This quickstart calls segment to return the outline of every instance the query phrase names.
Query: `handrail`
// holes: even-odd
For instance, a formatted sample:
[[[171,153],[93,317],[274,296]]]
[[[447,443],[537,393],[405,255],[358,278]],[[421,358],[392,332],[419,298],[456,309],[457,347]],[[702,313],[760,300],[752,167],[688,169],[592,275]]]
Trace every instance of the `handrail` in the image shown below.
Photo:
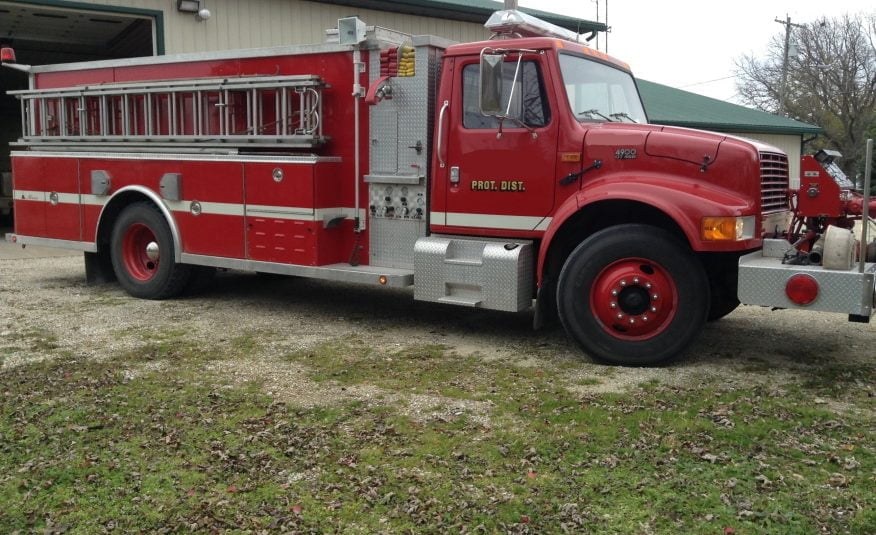
[[[445,99],[439,113],[438,124],[438,130],[437,135],[438,137],[436,150],[440,168],[446,168],[446,163],[442,155],[443,149],[443,122],[444,114],[449,105],[449,101]]]

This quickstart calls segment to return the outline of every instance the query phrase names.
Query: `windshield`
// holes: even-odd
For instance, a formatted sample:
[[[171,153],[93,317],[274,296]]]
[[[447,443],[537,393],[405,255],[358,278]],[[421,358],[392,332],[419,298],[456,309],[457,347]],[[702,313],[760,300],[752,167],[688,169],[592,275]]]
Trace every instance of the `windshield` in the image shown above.
[[[564,83],[573,114],[581,121],[608,121],[646,123],[647,119],[640,100],[635,84],[631,75],[623,71],[598,62],[568,54],[560,54],[559,60]]]

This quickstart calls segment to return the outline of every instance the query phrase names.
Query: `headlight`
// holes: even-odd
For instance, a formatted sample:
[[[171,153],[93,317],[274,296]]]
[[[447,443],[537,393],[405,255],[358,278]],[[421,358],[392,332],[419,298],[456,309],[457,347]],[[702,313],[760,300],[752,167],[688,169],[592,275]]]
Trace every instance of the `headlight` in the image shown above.
[[[755,216],[745,216],[743,217],[705,217],[702,221],[702,239],[709,241],[740,241],[754,238],[755,220]]]

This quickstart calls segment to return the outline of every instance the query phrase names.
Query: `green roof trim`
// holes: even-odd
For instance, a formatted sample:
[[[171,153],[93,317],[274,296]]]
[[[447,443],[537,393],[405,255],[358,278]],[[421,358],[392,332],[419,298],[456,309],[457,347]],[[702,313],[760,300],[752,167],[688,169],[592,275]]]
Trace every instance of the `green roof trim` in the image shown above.
[[[349,0],[314,0],[314,1],[369,9],[463,21],[483,24],[493,12],[504,9],[504,3],[488,0],[361,0],[357,1]],[[556,25],[580,33],[588,33],[594,31],[604,32],[607,28],[605,24],[524,7],[519,10]]]
[[[650,123],[693,128],[724,132],[740,132],[790,134],[820,134],[824,131],[817,126],[788,118],[667,86],[649,81],[637,79],[638,86]]]

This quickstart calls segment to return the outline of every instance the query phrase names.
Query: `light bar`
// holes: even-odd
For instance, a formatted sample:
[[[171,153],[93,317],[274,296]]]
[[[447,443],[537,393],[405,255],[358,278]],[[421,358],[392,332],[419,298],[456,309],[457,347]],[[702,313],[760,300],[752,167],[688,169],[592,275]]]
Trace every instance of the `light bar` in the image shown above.
[[[495,34],[518,34],[522,37],[551,37],[581,43],[586,41],[585,36],[537,18],[517,10],[501,10],[493,13],[484,26]]]

